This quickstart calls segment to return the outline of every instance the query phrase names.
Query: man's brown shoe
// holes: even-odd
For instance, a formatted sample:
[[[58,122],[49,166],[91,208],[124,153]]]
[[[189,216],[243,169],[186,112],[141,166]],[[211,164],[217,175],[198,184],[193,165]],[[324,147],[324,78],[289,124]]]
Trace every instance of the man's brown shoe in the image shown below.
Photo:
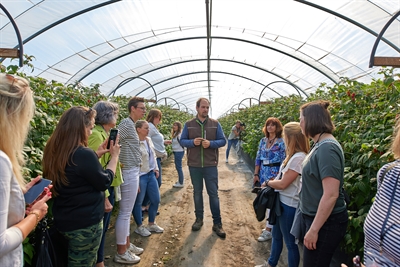
[[[216,232],[216,233],[219,237],[224,238],[226,237],[226,234],[222,227],[222,224],[214,224],[212,230]]]
[[[196,231],[200,230],[203,224],[203,219],[201,218],[196,218],[196,220],[192,226],[192,231]]]

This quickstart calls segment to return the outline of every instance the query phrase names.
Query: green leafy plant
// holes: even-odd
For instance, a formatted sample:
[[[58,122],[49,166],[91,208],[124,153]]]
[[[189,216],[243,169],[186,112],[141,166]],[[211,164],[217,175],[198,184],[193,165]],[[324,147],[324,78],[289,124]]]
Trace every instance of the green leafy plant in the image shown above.
[[[363,232],[363,225],[376,193],[376,175],[380,167],[388,162],[393,161],[393,156],[389,151],[393,130],[398,114],[398,100],[400,96],[400,82],[398,74],[394,74],[393,69],[383,68],[380,72],[382,79],[374,80],[369,84],[362,83],[343,78],[340,83],[332,87],[328,87],[324,84],[306,100],[295,96],[291,96],[273,99],[264,105],[251,107],[229,115],[219,119],[227,135],[237,119],[246,123],[246,130],[244,150],[253,158],[255,158],[259,140],[263,135],[261,131],[267,117],[277,117],[284,124],[290,121],[298,121],[300,106],[307,101],[322,99],[330,101],[330,110],[336,129],[334,134],[343,147],[345,154],[345,179],[344,186],[352,201],[348,207],[349,223],[343,246],[344,250],[352,254],[361,254],[363,250],[364,237]]]

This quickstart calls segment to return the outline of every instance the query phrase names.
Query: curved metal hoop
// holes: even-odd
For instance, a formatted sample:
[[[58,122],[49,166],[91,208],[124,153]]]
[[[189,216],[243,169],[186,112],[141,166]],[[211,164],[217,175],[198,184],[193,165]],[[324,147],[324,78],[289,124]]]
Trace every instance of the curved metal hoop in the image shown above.
[[[250,102],[250,107],[251,105],[251,101],[252,99],[258,101],[259,103],[259,100],[255,98],[250,97],[248,98],[244,98],[240,103],[239,101],[238,108],[239,110],[240,106],[244,100],[248,100],[249,98]]]
[[[369,64],[369,68],[372,68],[374,65],[374,59],[376,51],[377,48],[379,43],[383,36],[383,35],[387,29],[391,24],[400,14],[400,9],[385,25],[382,29],[377,38],[374,44],[371,52]]]
[[[165,106],[167,106],[167,99],[170,99],[174,101],[177,105],[179,110],[180,110],[180,107],[179,102],[178,102],[174,99],[170,97],[165,97],[161,98],[157,101],[156,100],[156,104],[161,100],[165,99],[163,100],[165,100]],[[187,109],[187,108],[185,105],[186,109]]]
[[[269,85],[271,85],[275,83],[285,83],[295,88],[295,89],[299,94],[300,98],[301,97],[300,90],[306,97],[307,98],[308,98],[308,94],[304,91],[293,84],[291,83],[289,83],[285,81],[276,81],[272,82],[268,84],[264,87],[260,93],[258,100],[260,106],[261,97],[263,92],[266,88],[267,88],[271,90],[273,89],[269,88]]]
[[[120,83],[114,90],[110,92],[108,96],[110,96],[112,94],[114,96],[116,91],[121,87],[126,84],[135,79],[140,79],[148,83],[152,89],[154,93],[155,97],[155,101],[157,102],[157,94],[152,84],[147,80],[139,76],[135,77],[133,77],[125,80]],[[136,94],[135,96],[137,96]]]

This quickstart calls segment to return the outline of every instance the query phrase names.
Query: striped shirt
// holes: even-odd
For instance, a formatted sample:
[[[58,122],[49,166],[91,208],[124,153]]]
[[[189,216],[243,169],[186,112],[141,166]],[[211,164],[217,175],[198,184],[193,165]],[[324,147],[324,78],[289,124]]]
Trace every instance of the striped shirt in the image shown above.
[[[141,163],[140,141],[136,130],[134,121],[129,117],[122,120],[118,126],[120,139],[119,140],[121,147],[119,158],[120,160],[122,169],[130,169],[136,167],[140,167]]]
[[[399,181],[400,171],[400,161],[396,161],[397,163],[392,169],[388,171],[382,179],[386,168],[388,168],[392,163],[384,165],[379,171],[377,176],[378,182],[378,189],[375,200],[367,216],[364,226],[365,241],[364,246],[364,254],[366,266],[374,266],[373,263],[380,267],[387,267],[400,266],[400,191],[400,185]],[[382,238],[382,246],[379,245]],[[382,253],[380,253],[380,248],[382,248]],[[380,184],[381,178],[383,182]],[[387,220],[385,225],[386,218]]]

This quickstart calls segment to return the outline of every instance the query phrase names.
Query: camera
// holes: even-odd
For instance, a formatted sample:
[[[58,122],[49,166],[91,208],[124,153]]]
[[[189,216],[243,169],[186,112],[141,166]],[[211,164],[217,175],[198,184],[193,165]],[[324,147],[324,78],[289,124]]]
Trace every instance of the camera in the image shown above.
[[[247,125],[244,123],[240,123],[240,126],[245,127]]]

